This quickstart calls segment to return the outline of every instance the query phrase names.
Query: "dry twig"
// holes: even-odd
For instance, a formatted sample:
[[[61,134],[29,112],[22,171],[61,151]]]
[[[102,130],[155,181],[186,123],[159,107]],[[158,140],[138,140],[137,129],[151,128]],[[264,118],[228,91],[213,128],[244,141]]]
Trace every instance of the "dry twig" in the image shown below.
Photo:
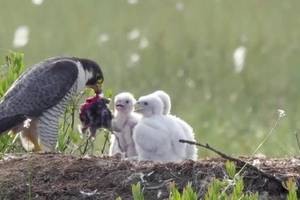
[[[300,143],[299,139],[298,132],[295,132],[296,139],[299,150],[300,150]]]
[[[287,189],[283,187],[281,179],[280,179],[277,177],[270,174],[266,173],[262,171],[256,167],[240,159],[232,157],[212,147],[208,144],[206,143],[205,145],[197,142],[186,140],[179,140],[179,142],[188,144],[195,145],[202,147],[211,151],[221,156],[222,158],[235,162],[237,166],[245,170],[247,168],[252,170],[256,172],[262,176],[277,183],[281,187],[283,191],[287,192]]]
[[[108,138],[109,133],[112,133],[112,130],[107,130],[109,131],[105,131],[105,140],[101,151],[101,155],[102,153],[103,155],[106,147],[106,145],[109,140],[109,136]]]

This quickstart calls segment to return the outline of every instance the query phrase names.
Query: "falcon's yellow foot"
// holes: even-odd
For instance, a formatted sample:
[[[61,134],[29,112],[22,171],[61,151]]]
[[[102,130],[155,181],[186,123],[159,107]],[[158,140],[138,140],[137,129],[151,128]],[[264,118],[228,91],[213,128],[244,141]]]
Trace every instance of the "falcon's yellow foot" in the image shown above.
[[[43,151],[42,147],[37,143],[36,144],[35,142],[34,147],[32,150],[33,152],[38,153]]]

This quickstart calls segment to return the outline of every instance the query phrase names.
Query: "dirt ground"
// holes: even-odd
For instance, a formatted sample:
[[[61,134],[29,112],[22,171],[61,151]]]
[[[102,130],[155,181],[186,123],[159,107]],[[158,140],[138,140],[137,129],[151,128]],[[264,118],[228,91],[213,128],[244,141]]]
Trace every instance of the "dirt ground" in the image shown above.
[[[168,188],[170,182],[174,181],[178,188],[182,189],[188,182],[192,182],[193,187],[198,193],[200,197],[203,197],[209,183],[215,178],[222,179],[227,176],[224,170],[224,159],[218,158],[203,159],[196,162],[188,161],[177,164],[171,163],[165,164],[120,160],[119,158],[97,157],[86,157],[82,158],[70,155],[56,154],[29,154],[21,156],[8,156],[0,162],[0,199],[61,199],[65,200],[72,199],[102,199],[109,200],[121,196],[123,200],[131,199],[131,184],[138,182],[142,184],[146,200],[151,199],[166,199],[169,193]],[[251,158],[241,157],[240,159],[247,161],[257,167],[270,176],[270,177],[265,176],[254,170],[246,168],[243,174],[245,182],[245,191],[259,192],[261,199],[285,199],[286,191],[280,182],[286,180],[290,177],[294,177],[299,186],[300,180],[300,158],[282,159]]]

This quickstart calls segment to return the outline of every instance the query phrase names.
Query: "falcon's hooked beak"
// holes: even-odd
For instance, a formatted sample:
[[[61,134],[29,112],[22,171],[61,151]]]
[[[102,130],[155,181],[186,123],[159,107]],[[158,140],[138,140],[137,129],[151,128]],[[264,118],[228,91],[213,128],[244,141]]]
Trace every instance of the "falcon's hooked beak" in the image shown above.
[[[101,80],[97,80],[96,84],[92,85],[88,86],[93,89],[96,94],[100,94],[102,91],[103,79],[99,79]]]

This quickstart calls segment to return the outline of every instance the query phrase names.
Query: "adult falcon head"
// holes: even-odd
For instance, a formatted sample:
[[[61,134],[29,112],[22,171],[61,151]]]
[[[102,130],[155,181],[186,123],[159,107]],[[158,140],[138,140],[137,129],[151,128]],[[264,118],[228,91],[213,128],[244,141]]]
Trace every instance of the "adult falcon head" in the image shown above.
[[[35,151],[41,150],[50,151],[54,150],[57,141],[59,118],[64,112],[68,102],[72,96],[81,91],[86,87],[93,88],[96,93],[100,92],[101,86],[104,79],[101,69],[97,63],[91,60],[87,59],[71,57],[53,57],[45,60],[39,63],[34,65],[21,75],[8,90],[0,102],[0,134],[11,130],[14,132],[21,132],[23,146],[28,150],[32,149]]]

